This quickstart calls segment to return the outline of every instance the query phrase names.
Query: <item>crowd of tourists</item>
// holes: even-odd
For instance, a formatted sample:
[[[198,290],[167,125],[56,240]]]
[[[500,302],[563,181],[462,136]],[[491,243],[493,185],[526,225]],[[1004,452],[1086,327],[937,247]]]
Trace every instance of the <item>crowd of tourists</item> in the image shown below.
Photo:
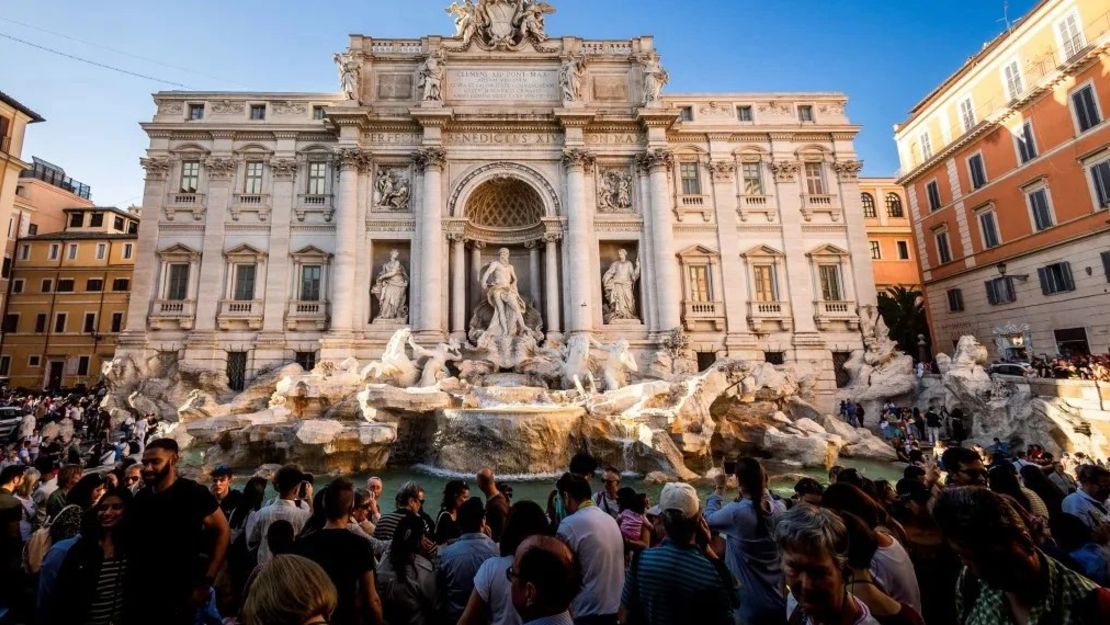
[[[1075,354],[1077,355],[1050,357],[1046,355],[1032,358],[1029,375],[1042,378],[1071,379],[1089,380],[1103,382],[1110,382],[1110,355],[1100,354]]]
[[[688,483],[664,484],[658,501],[623,485],[620,472],[577,454],[544,503],[511,500],[488,468],[476,474],[473,484],[453,480],[444,487],[437,510],[420,484],[409,481],[388,498],[378,477],[357,485],[343,477],[321,484],[292,464],[233,489],[234,475],[226,465],[210,470],[208,487],[180,475],[178,446],[172,439],[150,440],[136,463],[130,457],[103,471],[37,459],[36,468],[13,462],[0,471],[3,622],[49,625],[125,623],[288,625],[671,624],[871,624],[1110,623],[1110,510],[1110,472],[1082,456],[1046,464],[1043,450],[947,448],[936,463],[931,456],[909,464],[897,484],[870,480],[854,469],[833,467],[828,485],[803,477],[790,498],[769,491],[767,474],[757,458],[742,458],[720,475],[705,501]]]

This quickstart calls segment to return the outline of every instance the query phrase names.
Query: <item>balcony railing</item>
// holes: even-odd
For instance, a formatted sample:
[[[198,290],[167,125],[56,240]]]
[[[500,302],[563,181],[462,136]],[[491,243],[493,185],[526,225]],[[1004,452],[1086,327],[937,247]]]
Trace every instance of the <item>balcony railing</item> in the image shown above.
[[[764,322],[778,322],[784,330],[789,330],[792,324],[792,316],[789,302],[779,301],[750,301],[748,317],[750,326],[754,332],[762,332]]]
[[[170,194],[168,200],[168,204],[175,207],[190,208],[204,203],[204,194],[193,192],[180,192]]]
[[[817,301],[815,304],[815,319],[819,329],[824,329],[831,322],[847,322],[850,327],[854,329],[858,328],[859,324],[859,320],[856,303],[851,301]]]
[[[711,221],[712,211],[712,203],[709,195],[682,194],[677,197],[676,213],[680,220],[684,220],[685,216],[691,214],[701,215],[703,221],[707,223]]]
[[[318,330],[323,330],[327,328],[328,316],[328,301],[315,301],[295,300],[288,303],[286,314],[286,326],[288,330],[296,330],[302,324],[313,327]]]
[[[229,207],[229,213],[233,220],[238,220],[242,212],[256,212],[260,220],[264,221],[268,218],[270,211],[270,194],[234,194],[233,201]]]
[[[802,209],[803,216],[806,221],[811,221],[813,213],[828,213],[833,221],[839,221],[840,209],[834,195],[826,194],[802,194]]]
[[[303,221],[308,212],[320,212],[324,214],[325,220],[330,221],[334,211],[331,194],[300,194],[298,203],[294,208],[294,212],[298,220]]]
[[[149,322],[152,329],[171,329],[176,328],[188,330],[192,328],[196,304],[196,300],[174,300],[160,299],[152,302],[149,318]]]
[[[773,222],[777,212],[777,208],[772,197],[765,195],[739,195],[737,198],[737,212],[741,221],[748,221],[749,217],[754,214],[763,214],[768,222]]]
[[[694,330],[700,325],[704,326],[705,322],[712,323],[715,330],[723,330],[724,320],[724,303],[720,301],[697,301],[685,300],[683,304],[683,317],[685,326],[690,330]]]
[[[261,328],[263,313],[263,302],[259,300],[221,300],[217,319],[220,329],[229,329],[233,322],[246,322],[248,328],[253,330]]]

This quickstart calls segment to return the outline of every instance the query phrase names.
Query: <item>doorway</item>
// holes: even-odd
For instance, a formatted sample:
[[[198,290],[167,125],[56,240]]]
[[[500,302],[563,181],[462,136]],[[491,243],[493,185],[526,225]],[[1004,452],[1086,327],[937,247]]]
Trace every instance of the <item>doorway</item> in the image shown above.
[[[64,374],[64,368],[65,362],[61,360],[51,360],[48,364],[47,384],[46,387],[48,391],[55,391],[61,388]]]

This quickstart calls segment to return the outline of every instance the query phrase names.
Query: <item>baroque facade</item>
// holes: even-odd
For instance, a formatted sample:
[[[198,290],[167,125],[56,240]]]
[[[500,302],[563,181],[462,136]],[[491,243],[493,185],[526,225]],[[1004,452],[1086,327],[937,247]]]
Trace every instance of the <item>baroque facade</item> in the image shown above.
[[[1107,221],[1110,198],[1110,83],[1105,70],[1110,59],[1110,24],[1104,0],[1048,0],[1039,3],[1009,30],[988,43],[911,110],[909,118],[894,129],[915,238],[935,351],[951,351],[963,335],[975,335],[995,359],[1028,360],[1034,356],[1076,353],[1106,353],[1110,348],[1110,228]]]
[[[143,126],[151,140],[143,164],[147,173],[133,295],[118,355],[141,358],[168,352],[197,367],[227,372],[233,389],[263,369],[286,362],[377,358],[394,331],[408,326],[419,343],[474,339],[495,323],[520,323],[521,331],[555,343],[579,335],[626,340],[644,366],[674,328],[683,328],[702,366],[720,355],[799,364],[815,376],[817,389],[829,398],[836,386],[835,366],[860,347],[860,307],[876,302],[853,141],[858,129],[845,115],[846,96],[836,93],[661,94],[668,77],[651,37],[606,41],[546,36],[544,20],[550,5],[519,0],[486,0],[453,8],[457,34],[398,40],[352,35],[347,50],[337,56],[339,93],[229,93],[168,91],[155,94],[156,114]]]

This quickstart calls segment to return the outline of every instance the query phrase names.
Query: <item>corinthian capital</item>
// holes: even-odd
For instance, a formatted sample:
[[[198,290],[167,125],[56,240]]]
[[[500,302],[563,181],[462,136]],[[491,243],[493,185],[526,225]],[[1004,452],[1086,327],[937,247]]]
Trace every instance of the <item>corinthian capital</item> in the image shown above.
[[[168,174],[170,167],[170,159],[157,157],[155,158],[140,158],[140,164],[145,169],[147,179],[153,180],[156,179],[164,179]]]
[[[736,168],[734,160],[722,160],[720,161],[712,161],[708,164],[708,168],[712,176],[714,181],[723,182],[727,182],[732,181]]]
[[[275,159],[270,160],[270,168],[272,175],[275,179],[291,179],[296,173],[298,165],[295,159]]]
[[[341,170],[348,169],[356,169],[360,170],[364,168],[367,160],[362,150],[355,148],[341,148],[335,151],[335,157]]]
[[[234,159],[228,158],[210,157],[204,163],[209,180],[226,180],[231,178],[237,168],[237,163]]]
[[[784,160],[782,161],[775,161],[770,163],[770,167],[777,182],[793,182],[799,170],[799,162],[791,160]]]
[[[839,180],[846,181],[857,180],[860,172],[863,166],[863,162],[859,160],[847,160],[843,161],[838,161],[833,164],[833,169],[837,172]]]
[[[412,155],[417,168],[420,172],[429,169],[441,169],[446,162],[446,150],[441,147],[432,146],[419,149]]]
[[[650,150],[637,156],[637,162],[640,168],[649,172],[657,168],[671,168],[673,164],[673,154],[671,150],[664,148],[659,148]]]
[[[562,161],[567,168],[584,168],[591,165],[595,162],[595,157],[593,153],[587,150],[579,148],[567,148],[563,150]]]

